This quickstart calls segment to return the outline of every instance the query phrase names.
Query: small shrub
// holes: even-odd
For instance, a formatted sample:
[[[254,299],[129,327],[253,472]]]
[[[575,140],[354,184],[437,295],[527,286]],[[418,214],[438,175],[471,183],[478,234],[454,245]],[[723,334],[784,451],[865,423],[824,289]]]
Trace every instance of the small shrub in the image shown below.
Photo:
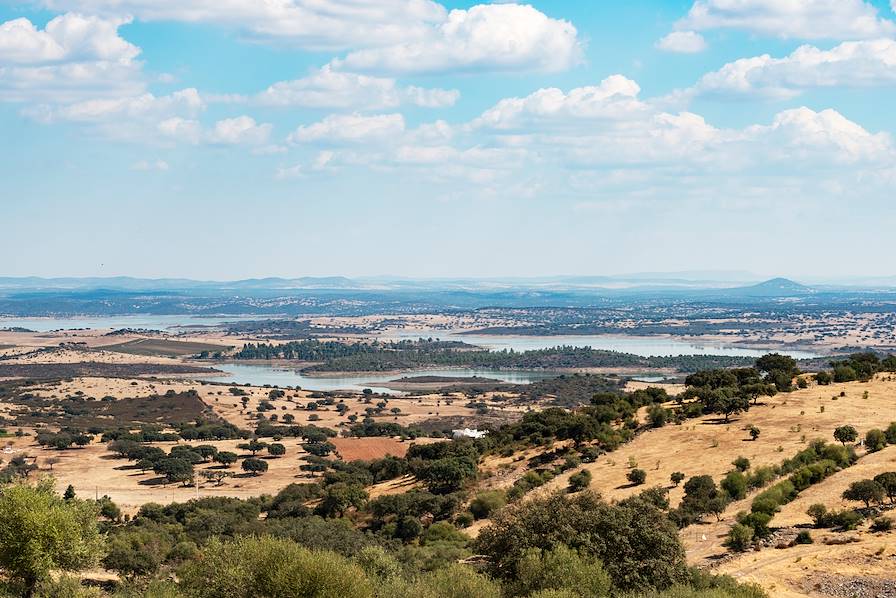
[[[731,463],[741,472],[746,472],[750,467],[750,461],[748,458],[740,456]]]
[[[507,501],[505,494],[499,491],[480,492],[471,502],[469,509],[475,519],[485,519],[505,505]]]
[[[887,445],[887,441],[885,433],[881,430],[877,429],[870,429],[865,436],[865,443],[866,449],[870,452],[876,452],[882,449]]]
[[[882,516],[874,519],[870,527],[871,531],[876,532],[883,532],[890,531],[893,526],[893,520],[889,517]]]
[[[645,471],[641,469],[632,469],[626,476],[629,482],[634,485],[641,485],[645,483],[647,475]]]
[[[742,552],[746,550],[752,545],[754,536],[754,530],[749,526],[738,523],[730,529],[725,545],[735,551]]]
[[[577,492],[589,487],[592,480],[592,475],[590,471],[583,469],[571,476],[569,480],[569,488],[570,492]]]

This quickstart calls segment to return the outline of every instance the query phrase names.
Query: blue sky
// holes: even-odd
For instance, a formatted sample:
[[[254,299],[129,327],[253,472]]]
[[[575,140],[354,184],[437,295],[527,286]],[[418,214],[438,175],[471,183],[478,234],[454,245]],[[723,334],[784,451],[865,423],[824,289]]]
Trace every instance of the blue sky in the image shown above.
[[[896,156],[896,15],[888,0],[716,0],[616,2],[438,3],[431,0],[194,0],[4,0],[0,5],[0,159],[3,268],[0,275],[119,275],[209,278],[318,275],[474,276],[620,273],[640,271],[735,270],[810,277],[892,274]]]

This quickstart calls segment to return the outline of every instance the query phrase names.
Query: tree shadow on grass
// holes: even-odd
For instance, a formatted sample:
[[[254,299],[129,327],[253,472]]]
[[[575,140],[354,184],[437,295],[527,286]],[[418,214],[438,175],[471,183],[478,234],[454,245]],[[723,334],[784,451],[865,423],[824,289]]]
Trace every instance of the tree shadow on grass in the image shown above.
[[[163,486],[169,484],[166,478],[162,476],[157,477],[139,481],[138,484],[146,486]]]
[[[616,490],[628,489],[644,485],[645,484],[630,483],[628,483],[615,487]]]

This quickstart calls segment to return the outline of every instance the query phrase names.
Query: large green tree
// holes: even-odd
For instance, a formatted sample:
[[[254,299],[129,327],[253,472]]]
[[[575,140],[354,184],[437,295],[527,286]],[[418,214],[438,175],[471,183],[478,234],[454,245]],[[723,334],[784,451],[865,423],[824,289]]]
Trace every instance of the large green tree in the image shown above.
[[[498,512],[491,525],[483,529],[475,543],[475,550],[489,557],[491,570],[496,576],[509,580],[519,579],[521,564],[531,548],[549,551],[560,545],[565,545],[587,558],[598,560],[620,590],[664,589],[687,579],[687,570],[677,530],[665,513],[649,502],[638,498],[629,499],[618,504],[608,504],[591,492],[585,491],[571,496],[559,493],[526,501]]]
[[[104,540],[97,528],[98,504],[73,498],[65,500],[55,492],[52,480],[44,480],[34,486],[19,482],[0,489],[0,567],[7,576],[22,583],[25,595],[31,595],[37,583],[46,578],[52,570],[75,571],[95,565],[103,552]]]

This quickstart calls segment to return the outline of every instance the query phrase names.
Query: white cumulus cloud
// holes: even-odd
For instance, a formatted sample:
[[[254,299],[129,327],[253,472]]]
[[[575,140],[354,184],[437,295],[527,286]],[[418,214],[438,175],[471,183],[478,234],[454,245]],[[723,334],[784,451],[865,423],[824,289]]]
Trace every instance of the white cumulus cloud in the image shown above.
[[[43,31],[39,30],[26,18],[19,18],[0,24],[0,64],[38,64],[65,61],[94,61],[129,62],[139,55],[140,49],[118,36],[118,28],[131,20],[123,18],[104,19],[97,17],[70,13],[58,16],[49,21]]]
[[[328,65],[320,69],[313,70],[308,76],[294,80],[277,82],[253,98],[256,103],[269,106],[378,110],[397,107],[403,104],[408,104],[432,108],[452,106],[461,94],[455,90],[431,89],[412,86],[402,87],[393,79],[346,72],[335,71]]]
[[[665,51],[677,53],[698,53],[703,51],[707,48],[707,44],[703,36],[694,31],[674,31],[662,38],[656,43],[656,47]]]
[[[429,0],[140,0],[43,0],[41,4],[52,10],[77,10],[85,13],[116,16],[131,15],[142,21],[174,21],[217,24],[239,30],[255,38],[273,40],[301,47],[320,49],[342,49],[394,43],[399,40],[423,37],[427,27],[444,19],[446,11],[442,6]]]
[[[331,115],[316,123],[298,127],[289,137],[289,142],[296,143],[323,142],[328,143],[362,143],[389,140],[405,132],[405,124],[403,116],[398,113],[367,116],[355,113],[347,115]]]
[[[896,33],[896,23],[880,16],[876,7],[864,0],[695,0],[686,17],[676,24],[676,29],[698,31],[717,29],[739,29],[759,34],[783,38],[848,40],[876,38]]]
[[[125,18],[102,18],[71,13],[54,17],[42,31],[24,17],[0,24],[0,100],[19,102],[38,101],[68,102],[92,97],[131,95],[142,92],[145,86],[140,76],[139,49],[118,35],[118,27],[130,21]]]
[[[521,129],[548,122],[559,123],[582,120],[621,119],[646,112],[648,108],[638,97],[641,89],[636,82],[621,75],[613,75],[603,80],[599,85],[576,88],[566,93],[556,88],[541,89],[523,98],[507,98],[500,101],[473,122],[474,126],[498,129]]]
[[[259,124],[251,117],[244,115],[238,117],[217,121],[208,135],[208,139],[211,143],[231,145],[244,144],[256,145],[265,143],[270,136],[272,125],[268,124]]]
[[[132,16],[143,21],[174,21],[213,23],[239,30],[251,38],[306,48],[351,51],[342,63],[353,71],[352,65],[364,66],[364,70],[402,72],[436,72],[464,70],[552,71],[567,68],[580,59],[581,51],[575,28],[568,22],[548,17],[531,6],[508,3],[475,5],[466,10],[449,10],[432,0],[192,0],[38,0],[44,7],[58,11],[75,11],[112,17]]]
[[[475,5],[467,10],[458,9],[450,11],[444,21],[430,28],[422,39],[403,41],[391,45],[357,50],[334,62],[338,68],[354,71],[366,71],[396,73],[435,73],[457,71],[561,71],[569,68],[581,60],[582,52],[576,29],[570,22],[551,18],[529,5],[505,4]]]
[[[879,39],[843,43],[829,50],[823,50],[810,45],[801,46],[785,58],[776,58],[766,55],[741,59],[725,65],[719,70],[706,74],[689,93],[707,95],[761,95],[778,98],[794,97],[807,89],[829,87],[869,87],[896,84],[896,39]]]

